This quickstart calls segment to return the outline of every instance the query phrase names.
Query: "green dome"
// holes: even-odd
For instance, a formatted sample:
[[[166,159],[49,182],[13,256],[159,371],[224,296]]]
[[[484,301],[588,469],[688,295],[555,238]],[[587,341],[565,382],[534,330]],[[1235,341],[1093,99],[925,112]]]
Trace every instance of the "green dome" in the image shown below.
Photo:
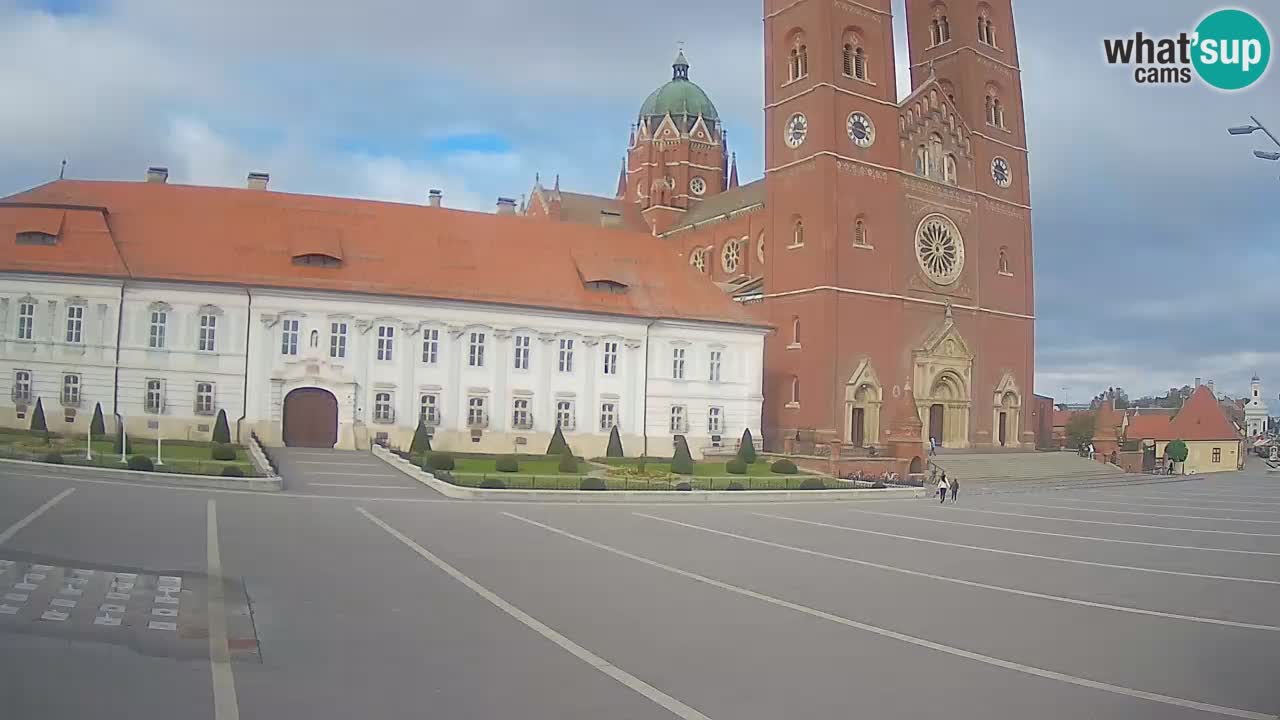
[[[666,115],[696,117],[700,115],[709,121],[715,121],[719,119],[717,110],[708,96],[699,86],[688,79],[689,66],[682,52],[673,65],[674,72],[672,80],[650,94],[642,106],[640,113],[642,118],[662,117]]]

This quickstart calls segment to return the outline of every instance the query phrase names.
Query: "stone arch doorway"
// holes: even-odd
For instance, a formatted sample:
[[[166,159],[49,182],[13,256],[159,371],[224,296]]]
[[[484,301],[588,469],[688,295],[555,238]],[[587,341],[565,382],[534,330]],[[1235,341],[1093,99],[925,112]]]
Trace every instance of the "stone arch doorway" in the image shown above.
[[[332,448],[337,444],[338,426],[338,405],[336,397],[327,390],[313,387],[295,389],[287,395],[283,404],[283,440],[286,447],[323,448]]]
[[[955,373],[947,371],[939,375],[934,382],[928,397],[929,418],[928,437],[937,441],[940,446],[949,447],[963,447],[967,445],[967,429],[968,394],[963,380]]]
[[[1007,447],[1019,445],[1017,440],[1019,423],[1018,412],[1020,403],[1016,394],[1012,392],[1005,392],[1002,397],[997,409],[997,442],[1000,447]]]
[[[883,402],[883,391],[869,360],[863,359],[845,385],[845,422],[844,441],[854,448],[861,448],[880,445],[880,419]]]

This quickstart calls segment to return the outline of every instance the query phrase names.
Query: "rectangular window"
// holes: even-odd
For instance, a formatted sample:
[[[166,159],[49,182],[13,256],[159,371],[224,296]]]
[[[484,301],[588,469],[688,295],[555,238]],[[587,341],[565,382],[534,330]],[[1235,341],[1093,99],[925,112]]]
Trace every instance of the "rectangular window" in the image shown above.
[[[387,424],[394,423],[394,408],[392,398],[392,394],[388,392],[379,392],[375,393],[373,422],[378,423]]]
[[[573,363],[574,341],[571,339],[561,339],[559,343],[559,371],[563,373],[573,373]]]
[[[470,397],[468,400],[468,426],[474,428],[480,428],[487,427],[488,421],[486,410],[486,400],[482,397]]]
[[[722,408],[716,407],[710,407],[708,411],[708,433],[712,435],[719,435],[723,433],[723,412]]]
[[[198,349],[203,352],[215,352],[216,348],[216,334],[217,316],[209,314],[204,314],[200,316],[200,326],[198,344]]]
[[[439,353],[439,329],[425,329],[423,332],[423,339],[422,362],[426,364],[437,364]]]
[[[531,336],[517,335],[514,339],[514,369],[521,370],[528,370],[530,366],[531,342]]]
[[[196,382],[194,410],[197,415],[210,415],[214,414],[215,405],[214,402],[214,384],[207,382]]]
[[[606,375],[616,375],[618,371],[618,342],[604,342],[603,367],[603,373]]]
[[[532,416],[530,412],[530,401],[526,398],[517,398],[513,400],[513,407],[512,424],[515,429],[528,429],[532,428]]]
[[[144,404],[144,409],[147,413],[156,414],[162,414],[165,408],[164,389],[164,381],[157,379],[148,379],[146,382],[146,392]]]
[[[670,414],[670,432],[674,434],[679,434],[686,433],[688,428],[687,423],[686,407],[677,405],[671,407]]]
[[[330,349],[330,357],[333,359],[345,359],[347,352],[347,341],[348,327],[346,322],[331,322]]]
[[[617,407],[615,403],[610,402],[601,404],[600,421],[600,427],[601,431],[609,431],[617,425]]]
[[[710,353],[709,376],[709,381],[714,383],[721,382],[722,351],[714,350]]]
[[[80,305],[70,305],[67,310],[66,342],[69,343],[79,344],[83,342],[83,328],[84,306]]]
[[[31,400],[32,376],[31,372],[27,370],[15,370],[14,383],[12,391],[12,398],[15,403],[29,403]]]
[[[34,331],[35,303],[27,302],[23,302],[19,304],[18,326],[18,340],[33,340]]]
[[[393,349],[395,329],[392,326],[382,325],[378,329],[377,352],[377,359],[380,361],[393,361]]]
[[[558,426],[563,430],[575,430],[575,425],[576,415],[573,401],[567,400],[562,400],[556,402],[556,421]]]
[[[424,425],[431,426],[436,426],[440,424],[439,400],[439,395],[432,393],[421,394],[420,401],[420,420]]]
[[[298,348],[300,328],[300,321],[295,319],[287,319],[282,322],[282,334],[281,351],[283,355],[294,356],[298,355]]]
[[[81,377],[77,374],[72,374],[68,373],[63,375],[63,380],[61,396],[61,401],[64,406],[79,406],[81,399]]]
[[[468,363],[469,367],[478,368],[484,367],[485,341],[485,333],[481,332],[470,332]]]
[[[1214,448],[1212,452],[1212,462],[1216,464],[1221,463],[1222,451],[1220,448]]]
[[[673,363],[672,378],[678,380],[683,380],[685,377],[685,364],[686,350],[683,348],[675,348],[673,351]]]
[[[149,332],[148,347],[152,349],[164,349],[166,340],[167,312],[159,310],[155,310],[150,313],[150,327]]]

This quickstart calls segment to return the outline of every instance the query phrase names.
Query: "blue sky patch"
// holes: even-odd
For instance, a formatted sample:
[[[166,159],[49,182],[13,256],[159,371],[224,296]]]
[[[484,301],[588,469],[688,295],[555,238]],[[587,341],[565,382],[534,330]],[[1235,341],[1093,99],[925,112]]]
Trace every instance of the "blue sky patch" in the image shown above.
[[[19,4],[29,9],[43,11],[56,16],[65,16],[91,14],[99,4],[99,0],[19,0]]]
[[[499,135],[491,133],[466,133],[441,136],[430,140],[429,149],[434,153],[443,154],[471,153],[498,154],[510,152],[512,148],[511,143],[505,138]]]

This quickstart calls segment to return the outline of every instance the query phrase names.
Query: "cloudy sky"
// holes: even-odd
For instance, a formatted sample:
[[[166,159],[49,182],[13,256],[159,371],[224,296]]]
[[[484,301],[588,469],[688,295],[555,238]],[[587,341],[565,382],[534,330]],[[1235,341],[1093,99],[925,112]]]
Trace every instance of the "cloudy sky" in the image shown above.
[[[167,165],[174,183],[240,185],[248,171],[270,171],[273,189],[422,202],[429,188],[444,187],[448,205],[489,210],[498,195],[520,196],[536,174],[561,175],[565,189],[611,194],[629,126],[642,99],[669,76],[675,45],[684,41],[695,79],[709,92],[726,120],[745,180],[762,174],[763,80],[759,0],[650,0],[640,12],[633,3],[586,0],[454,2],[386,0],[220,0],[214,4],[163,0],[0,0],[0,196],[52,179],[65,157],[71,178],[140,179],[148,165]],[[1189,31],[1217,3],[1203,0],[1126,3],[1109,0],[1019,0],[1015,3],[1030,136],[1037,276],[1037,391],[1078,402],[1115,383],[1135,396],[1189,383],[1194,375],[1215,379],[1221,391],[1243,395],[1255,370],[1280,393],[1280,332],[1267,319],[1280,298],[1274,269],[1280,253],[1280,164],[1253,159],[1265,137],[1229,137],[1223,128],[1248,123],[1251,113],[1280,133],[1280,64],[1249,91],[1229,95],[1195,86],[1143,87],[1102,60],[1102,38]],[[1273,1],[1236,2],[1264,19],[1280,42],[1280,12]],[[894,0],[900,65],[906,58],[902,0]]]

